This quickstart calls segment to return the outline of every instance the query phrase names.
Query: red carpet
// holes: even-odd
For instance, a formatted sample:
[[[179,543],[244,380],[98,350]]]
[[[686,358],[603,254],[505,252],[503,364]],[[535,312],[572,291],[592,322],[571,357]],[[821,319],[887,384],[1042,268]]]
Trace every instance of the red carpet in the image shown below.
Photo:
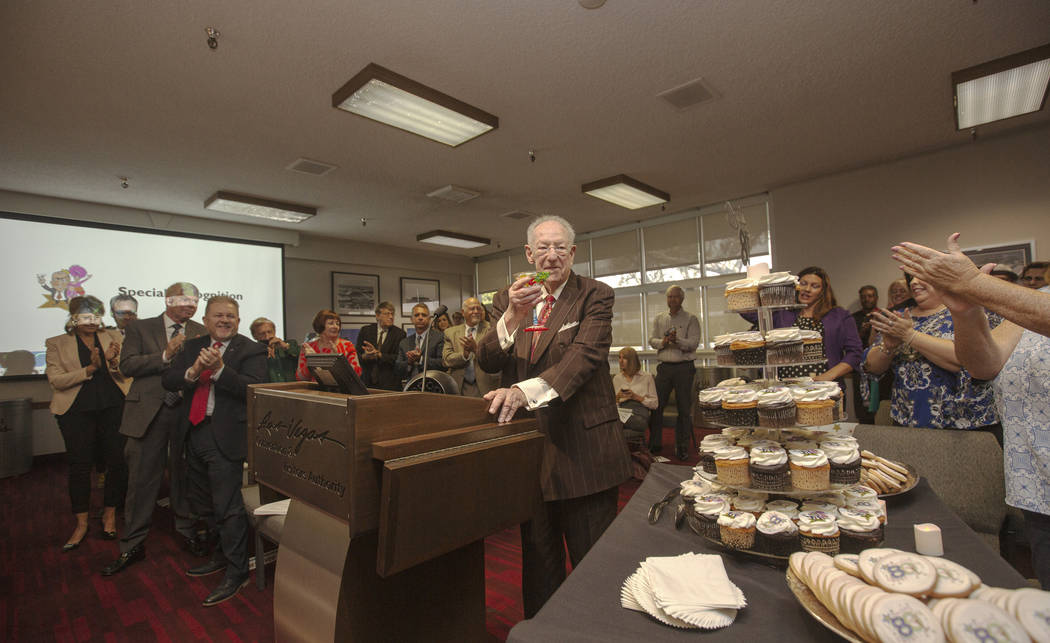
[[[202,600],[221,579],[219,575],[196,579],[185,576],[184,569],[201,561],[180,549],[174,537],[170,513],[158,508],[146,545],[147,559],[108,579],[97,572],[119,554],[117,542],[101,540],[100,520],[92,518],[89,532],[79,549],[64,555],[59,549],[74,529],[66,487],[66,467],[62,456],[38,457],[31,472],[0,481],[0,641],[172,641],[273,641],[273,600],[272,565],[268,570],[268,588],[260,593],[253,582],[235,598],[211,609],[199,606]],[[520,587],[521,553],[517,527],[488,537],[485,544],[487,630],[495,640],[505,640],[511,627],[522,619]],[[621,509],[641,483],[632,479],[620,487]],[[94,490],[92,513],[101,506],[101,491]],[[666,430],[664,444],[673,444],[672,431]]]

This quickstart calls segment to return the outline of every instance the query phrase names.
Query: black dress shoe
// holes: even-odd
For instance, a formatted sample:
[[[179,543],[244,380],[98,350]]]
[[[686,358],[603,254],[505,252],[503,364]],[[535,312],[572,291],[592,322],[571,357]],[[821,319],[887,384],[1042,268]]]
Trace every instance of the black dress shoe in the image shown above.
[[[208,558],[211,554],[211,544],[209,540],[206,536],[199,535],[194,538],[185,538],[183,542],[183,549],[200,558]]]
[[[244,587],[249,583],[249,577],[245,575],[241,576],[231,577],[227,576],[221,584],[206,597],[202,604],[205,608],[216,605],[232,598]]]
[[[687,459],[688,453],[686,448],[676,448],[675,452],[676,458],[683,461]]]
[[[122,571],[133,563],[143,560],[145,556],[144,545],[137,545],[128,551],[123,553],[113,562],[102,569],[101,574],[104,576],[111,576]]]
[[[108,531],[102,530],[102,538],[105,540],[116,540],[118,535],[116,531]]]
[[[188,569],[186,573],[187,576],[196,577],[210,575],[225,570],[227,566],[227,561],[223,558],[214,558],[207,563]]]

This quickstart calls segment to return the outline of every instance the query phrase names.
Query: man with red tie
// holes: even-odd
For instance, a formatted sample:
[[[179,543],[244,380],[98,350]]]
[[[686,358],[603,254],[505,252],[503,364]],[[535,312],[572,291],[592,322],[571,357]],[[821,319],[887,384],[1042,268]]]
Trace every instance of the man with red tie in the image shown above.
[[[525,257],[537,270],[549,273],[542,285],[524,277],[493,296],[495,327],[478,340],[477,365],[488,372],[501,372],[504,386],[484,395],[499,422],[508,422],[522,406],[534,412],[541,432],[546,436],[539,478],[544,502],[521,528],[523,557],[522,588],[525,618],[532,618],[566,577],[565,550],[574,568],[616,516],[618,485],[630,477],[630,459],[621,427],[608,363],[614,293],[608,285],[572,272],[575,249],[572,225],[560,217],[543,215],[528,227]],[[535,318],[546,330],[528,332]]]
[[[225,571],[225,580],[202,602],[205,607],[218,604],[236,595],[248,582],[248,520],[240,491],[246,454],[246,393],[248,384],[266,382],[266,348],[238,333],[239,307],[235,299],[224,296],[215,296],[208,300],[203,320],[208,335],[187,341],[172,366],[163,376],[163,386],[172,391],[182,391],[187,402],[182,405],[183,415],[176,438],[185,442],[189,475],[189,496],[196,513],[208,521],[209,529],[218,536],[219,545],[211,561],[187,571],[189,576],[203,576]]]

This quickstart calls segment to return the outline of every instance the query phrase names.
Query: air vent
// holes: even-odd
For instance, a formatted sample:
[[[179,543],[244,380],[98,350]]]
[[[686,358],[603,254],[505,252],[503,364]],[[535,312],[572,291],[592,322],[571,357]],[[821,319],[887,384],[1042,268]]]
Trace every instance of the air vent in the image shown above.
[[[500,215],[501,217],[509,219],[516,220],[530,219],[535,217],[536,215],[532,213],[526,211],[514,210]]]
[[[317,176],[323,176],[338,168],[337,166],[313,160],[303,158],[299,158],[288,166],[287,165],[286,169],[297,172]]]
[[[481,193],[463,187],[452,185],[448,185],[426,194],[428,197],[440,199],[458,203],[463,203],[478,197]]]
[[[702,78],[699,78],[658,94],[657,96],[665,100],[677,109],[682,110],[714,99],[718,96],[714,91]]]

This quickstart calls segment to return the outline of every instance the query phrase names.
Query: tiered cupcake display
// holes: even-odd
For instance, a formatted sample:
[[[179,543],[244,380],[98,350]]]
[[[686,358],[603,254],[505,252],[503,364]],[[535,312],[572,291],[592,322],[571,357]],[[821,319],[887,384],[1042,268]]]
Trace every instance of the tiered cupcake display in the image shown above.
[[[699,405],[702,419],[709,424],[741,426],[758,426],[766,428],[788,428],[796,426],[822,426],[845,420],[844,399],[841,388],[834,382],[815,381],[808,377],[785,380],[758,381],[749,383],[737,378],[721,382],[716,386],[701,390],[699,396]]]
[[[706,435],[700,446],[700,460],[693,479],[682,483],[682,496],[692,505],[688,520],[694,531],[731,549],[784,557],[794,551],[855,552],[881,543],[886,516],[884,503],[880,502],[877,490],[859,484],[861,463],[859,447],[853,436],[796,429],[777,431],[731,427],[718,434]]]

